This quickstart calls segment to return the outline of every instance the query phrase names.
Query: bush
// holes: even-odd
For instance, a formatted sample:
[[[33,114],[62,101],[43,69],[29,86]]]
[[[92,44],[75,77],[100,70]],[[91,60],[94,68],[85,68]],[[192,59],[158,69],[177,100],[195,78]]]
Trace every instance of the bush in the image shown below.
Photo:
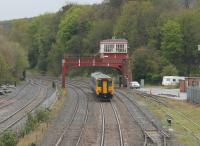
[[[34,130],[39,122],[44,122],[48,120],[49,118],[49,111],[45,109],[41,109],[35,112],[37,113],[34,115],[32,113],[28,113],[28,116],[27,121],[25,127],[25,128],[20,131],[20,136],[23,137],[30,132]]]
[[[25,126],[25,134],[29,133],[31,131],[35,129],[33,128],[35,128],[37,124],[37,119],[32,115],[34,114],[28,113],[28,117],[27,122]]]
[[[38,122],[44,122],[48,120],[49,118],[49,111],[46,109],[41,109],[37,111],[36,114],[36,118]]]
[[[25,128],[20,131],[20,136],[23,137],[30,132],[35,129],[38,123],[40,122],[44,122],[48,120],[49,118],[49,111],[46,109],[41,109],[35,112],[37,113],[34,116],[32,113],[28,113],[28,116],[27,121],[25,127]],[[6,131],[0,140],[0,146],[16,146],[17,144],[17,138],[16,134],[10,131]],[[37,144],[33,143],[29,146],[34,146]]]
[[[16,134],[10,131],[6,131],[8,132],[5,132],[1,139],[0,146],[16,146],[17,144],[17,138]]]
[[[26,132],[25,128],[21,130],[19,134],[20,137],[24,137],[26,133]]]

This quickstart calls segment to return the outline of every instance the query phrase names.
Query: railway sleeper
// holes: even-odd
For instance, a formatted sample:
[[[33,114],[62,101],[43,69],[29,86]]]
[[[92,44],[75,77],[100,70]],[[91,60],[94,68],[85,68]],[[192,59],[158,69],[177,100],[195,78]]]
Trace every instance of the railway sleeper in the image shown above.
[[[143,132],[145,133],[145,137],[149,138],[153,143],[159,145],[157,146],[161,146],[162,145],[162,141],[161,138],[162,140],[160,133],[159,135],[158,131],[154,130],[149,131],[151,130]]]

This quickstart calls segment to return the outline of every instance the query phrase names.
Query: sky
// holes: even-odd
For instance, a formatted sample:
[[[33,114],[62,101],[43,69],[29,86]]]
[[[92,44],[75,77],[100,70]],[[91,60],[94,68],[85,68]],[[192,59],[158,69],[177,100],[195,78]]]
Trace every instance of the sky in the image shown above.
[[[67,3],[72,2],[72,3],[87,4],[101,3],[104,0],[0,0],[0,21],[4,20],[8,20],[22,18],[28,18],[40,15],[41,14],[51,12],[57,12],[61,7]]]

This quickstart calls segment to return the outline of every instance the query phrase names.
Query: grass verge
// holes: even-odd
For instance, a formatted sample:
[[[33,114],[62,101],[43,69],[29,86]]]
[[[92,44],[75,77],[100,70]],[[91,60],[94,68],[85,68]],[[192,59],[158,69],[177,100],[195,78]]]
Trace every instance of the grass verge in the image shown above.
[[[198,146],[200,143],[200,106],[191,104],[184,101],[179,101],[163,98],[162,99],[171,107],[165,107],[165,106],[154,101],[149,98],[149,99],[143,97],[136,94],[134,94],[134,96],[138,102],[140,104],[147,107],[160,119],[162,123],[164,128],[168,129],[167,116],[170,115],[173,119],[171,128],[174,130],[173,133],[176,137],[177,141],[182,144],[190,146]]]
[[[35,129],[28,134],[24,136],[25,137],[19,139],[17,146],[27,146],[32,144],[36,144],[41,143],[39,142],[43,139],[45,131],[48,129],[49,124],[48,120],[47,122],[43,122],[38,125],[37,126]],[[65,96],[66,98],[66,92],[65,90],[61,90],[60,89],[59,94],[60,92],[59,99],[55,104],[50,112],[50,120],[51,120],[57,117],[58,114],[64,105],[64,103],[66,99]]]

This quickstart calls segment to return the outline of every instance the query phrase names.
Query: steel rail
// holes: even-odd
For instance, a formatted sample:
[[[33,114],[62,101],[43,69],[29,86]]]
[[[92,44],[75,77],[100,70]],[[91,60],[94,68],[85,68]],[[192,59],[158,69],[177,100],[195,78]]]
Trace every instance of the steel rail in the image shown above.
[[[119,134],[120,140],[120,146],[124,146],[123,134],[122,133],[121,126],[119,118],[119,115],[115,105],[111,102],[110,103],[115,116],[115,118],[117,122]],[[102,120],[102,130],[101,139],[100,146],[104,146],[105,136],[105,116],[103,106],[102,108],[102,103],[100,103],[101,114]],[[82,81],[81,86],[88,87],[90,86],[85,82],[83,82]],[[78,84],[78,81],[74,80],[71,82],[75,83],[77,82]],[[80,86],[80,81],[79,84]]]
[[[6,101],[11,101],[11,100],[19,95],[22,90],[30,84],[30,81],[28,82],[27,83],[23,85],[24,86],[20,88],[12,97],[6,98],[7,96],[9,95],[3,96],[5,97],[0,99],[4,99],[5,98],[8,100]],[[2,109],[14,103],[12,102],[10,102],[6,104],[2,104],[0,107],[0,109]],[[29,93],[26,93],[22,96],[21,96],[18,98],[16,99],[20,99],[27,95]]]
[[[86,109],[87,107],[84,119],[84,122],[81,128],[81,131],[78,139],[76,145],[77,146],[80,144],[80,141],[83,135],[84,126],[86,123],[88,118],[89,108],[88,101],[89,103],[89,98],[86,96],[87,98],[87,105]],[[79,88],[84,94],[85,92],[85,96],[86,95],[88,94],[81,88],[77,86],[75,87]]]
[[[16,102],[10,102],[6,104],[3,104],[1,107],[0,105],[0,109],[3,109],[15,103]],[[25,93],[18,98],[16,98],[18,101],[23,99],[24,97],[25,99],[27,95],[31,93]],[[9,101],[13,98],[9,98],[9,100],[7,101]],[[0,121],[0,123],[1,123],[1,122]]]
[[[29,83],[30,85],[30,80],[27,82],[19,89],[18,90],[13,96],[8,99],[11,99],[17,96],[21,90],[23,90]],[[2,97],[4,98],[8,96],[8,95],[4,96]],[[2,99],[1,95],[0,98],[1,99]]]
[[[77,100],[73,114],[68,126],[66,127],[59,138],[56,142],[55,146],[59,146],[61,143],[64,137],[64,136],[67,132],[71,126],[75,118],[78,111],[79,105],[79,103],[80,97],[77,91],[73,88],[72,88],[75,92],[77,95]]]
[[[21,116],[15,120],[15,121],[10,124],[0,132],[0,135],[6,131],[8,129],[12,127],[20,121],[27,116],[27,113],[30,113],[36,109],[46,100],[47,96],[47,88],[45,88],[45,93],[44,91],[42,93],[41,91],[42,91],[41,89],[41,85],[40,87],[40,91],[38,94],[36,97],[35,95],[35,98],[29,102],[24,106],[20,109],[18,110],[14,113],[5,119],[0,122],[2,124],[4,123],[16,115],[24,111],[23,110],[26,110],[26,108],[28,108],[29,105],[30,106],[32,107],[29,107],[30,109],[27,109],[27,111],[25,111],[25,114],[22,116]],[[42,94],[46,93],[44,94],[46,95],[41,97],[44,97],[41,101],[37,103],[36,101],[41,98],[39,98],[40,96],[40,94],[39,93],[41,92],[41,95]],[[33,107],[31,105],[33,103],[36,102],[36,105],[35,103]]]
[[[20,112],[28,106],[34,101],[37,99],[34,98],[31,100],[21,108],[15,112],[4,119],[0,121],[0,124],[4,123],[14,116],[18,113]],[[39,90],[40,90],[39,93],[41,91],[41,87]],[[35,96],[36,97],[39,95]]]
[[[146,146],[147,144],[147,137],[145,133],[145,129],[139,124],[132,113],[126,105],[119,97],[120,96],[115,95],[126,107],[127,110],[131,116],[132,119],[138,123],[139,127],[140,127],[142,132],[144,136],[144,142],[143,146]]]
[[[103,103],[100,103],[100,107],[102,122],[102,126],[101,137],[100,146],[104,146],[105,136],[105,117],[104,110],[102,104]],[[74,80],[71,81],[67,84],[76,84],[76,87],[78,87],[78,85],[82,85],[81,86],[83,85],[83,88],[88,88],[89,87],[88,84],[84,83],[82,83],[80,84],[80,81]],[[79,139],[78,141],[80,141],[80,136]],[[82,88],[81,89],[82,91]]]
[[[165,106],[165,107],[169,107],[173,108],[173,107],[165,103],[164,104],[164,100],[163,102],[160,98],[159,100],[160,97],[156,95],[150,95],[146,93],[140,92],[137,91],[136,94],[137,94],[144,97],[149,97],[156,102],[161,104]],[[195,122],[189,118],[183,113],[179,111],[175,111],[175,113],[179,114],[181,116],[185,119],[189,121],[193,124],[198,127],[199,131],[200,129],[200,125]]]
[[[102,122],[102,128],[101,139],[100,146],[104,146],[105,132],[105,117],[104,110],[102,106],[102,103],[100,103],[101,114]]]
[[[138,109],[141,114],[143,115],[146,120],[147,121],[148,121],[150,125],[148,126],[152,127],[153,126],[160,136],[161,137],[163,138],[161,139],[160,139],[163,143],[164,146],[166,146],[165,142],[164,142],[167,136],[168,137],[170,136],[162,130],[158,128],[152,120],[146,115],[145,114],[139,107],[139,105],[134,102],[126,95],[125,94],[118,91],[116,92],[125,98],[124,97],[131,103],[133,103],[131,104],[135,106],[134,107]],[[142,130],[142,131],[144,135],[145,136],[146,136],[146,132],[149,130],[144,127],[143,126],[145,125],[140,124],[132,113],[127,106],[126,102],[125,104],[124,101],[118,96],[120,95],[115,94],[116,98],[117,96],[119,100],[120,100],[126,105],[127,109],[131,115],[131,116],[139,125]],[[147,142],[145,138],[144,145],[147,145]]]
[[[160,98],[160,96],[154,95],[150,95],[150,94],[139,91],[136,91],[136,95],[137,94],[146,98],[147,97],[149,97],[150,100],[154,100],[153,101],[163,105],[164,106],[168,108],[172,108],[174,109],[174,107],[172,107],[172,106],[165,103]],[[179,111],[174,111],[176,114],[180,116],[184,119],[190,122],[194,125],[198,127],[196,128],[200,130],[200,125],[195,122],[191,119],[189,118],[183,113]],[[190,132],[198,141],[200,141],[200,137],[198,136],[194,133],[192,131],[190,128],[186,128],[185,126],[181,125],[185,130]],[[166,111],[165,109],[164,112],[168,113],[167,109]]]
[[[101,137],[100,146],[104,146],[105,136],[105,117],[104,110],[102,106],[102,103],[100,103],[100,107],[102,122],[102,128]],[[77,86],[81,84],[80,83],[80,82],[76,80],[70,80],[72,81],[68,82],[69,85],[75,83],[76,85]],[[88,84],[82,83],[84,84],[81,83],[83,85],[85,86],[83,87],[89,87]]]
[[[169,135],[163,131],[161,130],[160,132],[160,129],[153,123],[154,122],[150,120],[149,117],[146,117],[142,110],[139,108],[140,112],[144,114],[144,115],[157,130],[160,135],[161,133],[161,135],[163,139],[163,145],[165,146],[167,145],[166,138],[169,138]],[[147,144],[147,135],[145,134],[146,132],[144,128],[140,126],[140,127],[145,137],[144,144],[144,146],[148,145]],[[136,120],[132,113],[130,111],[125,103],[118,97],[120,101],[121,100],[126,106],[128,111],[133,119]],[[84,82],[80,83],[85,87],[89,87],[88,83]],[[156,101],[160,103],[160,104],[164,104],[166,107],[166,104],[162,101],[156,100],[158,99],[153,99]],[[125,96],[126,98],[134,104],[132,100],[128,99],[129,98]],[[77,81],[73,80],[72,83],[73,81],[73,83]],[[138,107],[140,105],[136,105],[138,109]]]
[[[110,103],[111,105],[116,119],[118,127],[119,134],[120,140],[120,146],[124,146],[123,134],[122,133],[120,121],[118,112],[116,107],[111,101]]]

